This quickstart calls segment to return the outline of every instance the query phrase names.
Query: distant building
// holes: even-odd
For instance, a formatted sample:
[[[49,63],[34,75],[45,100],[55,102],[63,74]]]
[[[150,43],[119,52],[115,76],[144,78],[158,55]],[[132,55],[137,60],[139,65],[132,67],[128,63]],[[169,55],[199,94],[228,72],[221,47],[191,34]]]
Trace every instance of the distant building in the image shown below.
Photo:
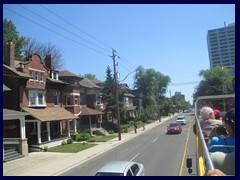
[[[177,101],[182,100],[186,101],[185,100],[185,96],[180,93],[182,92],[175,92],[174,97]]]
[[[220,65],[224,67],[230,68],[231,72],[232,75],[235,76],[235,23],[233,23],[226,26],[226,23],[224,27],[210,30],[209,29],[207,36],[208,51],[209,55],[210,69],[211,69],[216,66]]]

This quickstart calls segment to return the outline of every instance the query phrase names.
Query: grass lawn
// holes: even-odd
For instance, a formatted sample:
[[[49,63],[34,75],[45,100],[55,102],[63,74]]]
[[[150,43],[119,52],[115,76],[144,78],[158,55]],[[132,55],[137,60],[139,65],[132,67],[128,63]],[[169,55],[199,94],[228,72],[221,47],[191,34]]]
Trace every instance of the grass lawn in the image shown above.
[[[88,140],[86,141],[91,142],[106,142],[112,139],[117,137],[117,134],[111,134],[113,135],[103,136],[98,136],[92,137]]]
[[[96,145],[97,144],[90,144],[84,143],[86,144],[80,143],[73,143],[71,144],[61,145],[61,146],[50,148],[46,151],[49,152],[55,152],[70,153],[76,153],[83,150],[90,148]]]

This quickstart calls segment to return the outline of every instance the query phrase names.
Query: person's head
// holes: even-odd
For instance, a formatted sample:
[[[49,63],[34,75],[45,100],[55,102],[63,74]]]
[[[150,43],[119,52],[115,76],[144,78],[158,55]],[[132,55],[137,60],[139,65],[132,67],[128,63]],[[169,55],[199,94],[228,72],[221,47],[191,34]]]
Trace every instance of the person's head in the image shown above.
[[[213,109],[209,107],[205,106],[201,109],[201,116],[203,120],[214,119],[215,119],[215,117]]]
[[[217,109],[214,109],[215,120],[216,119],[220,119],[220,117],[221,111]]]
[[[234,133],[235,129],[235,108],[230,108],[232,109],[228,110],[224,118],[223,117],[223,121],[225,124],[226,128],[230,129],[228,128],[230,127]]]

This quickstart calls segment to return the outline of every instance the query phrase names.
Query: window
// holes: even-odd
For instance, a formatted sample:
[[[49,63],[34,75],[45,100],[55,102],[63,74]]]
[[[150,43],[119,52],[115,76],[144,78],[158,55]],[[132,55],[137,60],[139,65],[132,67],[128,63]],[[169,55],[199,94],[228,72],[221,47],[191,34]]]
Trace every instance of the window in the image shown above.
[[[80,96],[80,105],[85,105],[85,100],[83,96]]]
[[[45,96],[45,92],[41,91],[29,91],[29,106],[44,106],[46,105]]]
[[[58,80],[58,76],[57,72],[52,72],[52,79],[54,79]]]
[[[131,171],[130,168],[127,172],[127,175],[125,176],[133,176]]]
[[[44,81],[44,73],[42,72],[40,72],[40,81]]]
[[[137,164],[134,164],[131,168],[132,171],[135,176],[138,174],[139,170],[139,168]]]
[[[36,105],[36,93],[32,92],[29,92],[29,105]]]
[[[39,72],[37,71],[35,71],[35,80],[37,80],[38,82],[39,78]]]
[[[43,94],[39,93],[38,96],[38,103],[39,105],[43,105]]]
[[[59,95],[54,95],[54,105],[57,106],[59,105],[59,98],[60,100]]]
[[[74,105],[79,105],[78,100],[79,102],[78,97],[78,96],[74,96]]]
[[[32,78],[33,80],[34,78],[34,72],[35,71],[31,70],[30,69],[29,74]]]
[[[124,97],[124,105],[128,106],[129,104],[129,98],[128,97]]]
[[[66,96],[66,105],[72,105],[71,100],[71,96]]]

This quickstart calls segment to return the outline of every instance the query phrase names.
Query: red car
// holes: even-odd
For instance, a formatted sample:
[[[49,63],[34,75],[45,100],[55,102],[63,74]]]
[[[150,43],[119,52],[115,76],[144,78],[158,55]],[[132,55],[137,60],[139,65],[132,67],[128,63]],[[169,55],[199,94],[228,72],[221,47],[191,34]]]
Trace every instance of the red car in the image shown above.
[[[173,133],[176,134],[174,133],[180,134],[182,131],[182,127],[180,123],[170,123],[168,127],[167,125],[167,134]]]

